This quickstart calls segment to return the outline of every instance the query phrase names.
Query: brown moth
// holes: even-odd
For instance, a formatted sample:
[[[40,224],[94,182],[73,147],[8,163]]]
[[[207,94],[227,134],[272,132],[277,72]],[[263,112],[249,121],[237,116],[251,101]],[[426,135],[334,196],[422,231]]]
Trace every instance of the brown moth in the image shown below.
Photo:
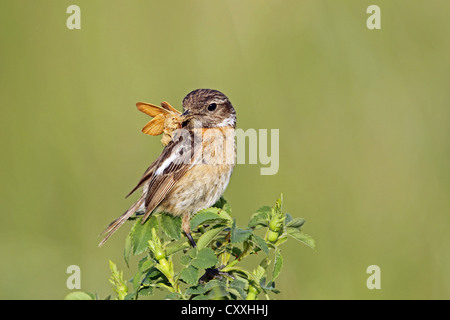
[[[174,131],[179,128],[181,128],[181,122],[180,118],[181,112],[174,108],[169,103],[165,101],[161,103],[161,106],[143,102],[138,102],[136,105],[138,110],[154,118],[146,124],[142,130],[143,133],[148,134],[153,136],[157,136],[163,134],[161,141],[164,146],[165,146],[172,140]]]

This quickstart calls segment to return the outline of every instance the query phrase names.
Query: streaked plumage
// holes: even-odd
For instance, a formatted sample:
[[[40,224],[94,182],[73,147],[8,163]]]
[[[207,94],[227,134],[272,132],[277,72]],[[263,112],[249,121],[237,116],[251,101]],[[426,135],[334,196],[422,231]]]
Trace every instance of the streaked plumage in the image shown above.
[[[219,91],[208,89],[199,89],[191,92],[183,100],[183,114],[179,116],[181,121],[181,127],[173,132],[173,137],[156,160],[147,169],[134,189],[130,192],[128,196],[141,187],[143,188],[140,198],[121,216],[110,224],[104,232],[106,235],[99,245],[103,245],[110,236],[132,215],[140,208],[145,209],[143,224],[151,213],[166,212],[183,218],[183,230],[191,241],[189,222],[191,216],[198,211],[211,206],[218,200],[227,187],[235,162],[235,151],[234,132],[236,121],[235,110],[226,96]],[[154,114],[153,109],[148,111]]]

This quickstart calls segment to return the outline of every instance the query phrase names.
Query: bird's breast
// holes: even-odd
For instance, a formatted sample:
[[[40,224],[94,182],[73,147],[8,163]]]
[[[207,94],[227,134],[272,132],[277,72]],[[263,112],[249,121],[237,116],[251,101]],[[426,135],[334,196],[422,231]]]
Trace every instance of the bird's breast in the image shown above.
[[[225,190],[229,182],[235,163],[236,155],[236,151],[234,135],[234,128],[229,127],[227,128],[216,128],[202,129],[202,145],[201,152],[190,169],[186,173],[175,185],[160,204],[157,209],[158,213],[162,211],[171,213],[175,215],[192,214],[198,211],[211,206],[218,200]]]

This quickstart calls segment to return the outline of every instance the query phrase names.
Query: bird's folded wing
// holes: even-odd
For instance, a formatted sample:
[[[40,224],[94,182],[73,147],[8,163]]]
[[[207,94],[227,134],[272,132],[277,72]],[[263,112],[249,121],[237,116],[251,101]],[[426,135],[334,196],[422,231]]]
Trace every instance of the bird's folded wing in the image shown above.
[[[168,144],[156,161],[153,168],[148,176],[148,186],[145,201],[146,212],[142,220],[143,223],[151,213],[167,195],[178,181],[186,174],[193,165],[197,162],[202,151],[201,144],[201,137],[196,137],[193,133],[186,130],[177,130],[172,141]]]

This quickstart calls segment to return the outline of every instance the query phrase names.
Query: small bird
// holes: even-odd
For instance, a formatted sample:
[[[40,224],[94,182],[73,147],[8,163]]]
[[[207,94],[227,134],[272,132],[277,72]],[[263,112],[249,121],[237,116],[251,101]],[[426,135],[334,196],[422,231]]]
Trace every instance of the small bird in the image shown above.
[[[98,246],[103,245],[114,232],[131,216],[138,211],[144,211],[143,224],[152,213],[166,212],[174,216],[182,216],[182,228],[192,246],[196,246],[195,242],[191,235],[190,224],[190,218],[197,212],[214,204],[224,192],[229,182],[235,164],[236,152],[234,135],[236,124],[236,113],[229,99],[222,93],[216,90],[208,89],[198,89],[189,93],[182,101],[183,113],[179,115],[180,128],[173,131],[173,137],[167,144],[160,155],[149,167],[144,173],[137,185],[130,192],[127,197],[142,186],[142,193],[138,200],[123,214],[109,225],[104,232],[105,236]],[[155,133],[160,131],[160,127]]]

